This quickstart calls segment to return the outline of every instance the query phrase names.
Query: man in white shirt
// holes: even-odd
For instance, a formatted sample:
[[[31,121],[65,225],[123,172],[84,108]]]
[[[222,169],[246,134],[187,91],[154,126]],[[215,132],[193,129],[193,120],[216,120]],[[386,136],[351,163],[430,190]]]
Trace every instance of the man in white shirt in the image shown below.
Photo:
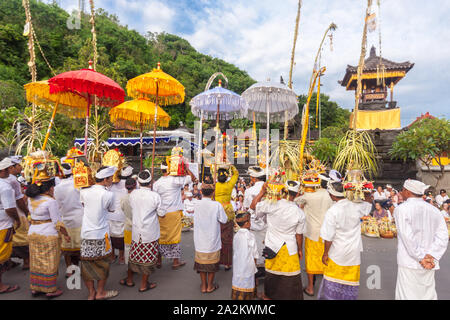
[[[124,236],[125,216],[121,208],[121,199],[129,193],[125,187],[125,182],[127,178],[132,176],[133,169],[130,165],[121,170],[119,177],[120,180],[116,183],[113,183],[109,190],[114,193],[115,203],[115,210],[113,214],[109,214],[110,233],[113,251],[112,262],[116,261],[117,257],[115,254],[115,250],[119,250],[119,264],[125,264],[124,251]]]
[[[250,208],[253,201],[256,196],[260,193],[261,189],[264,184],[266,180],[266,171],[260,167],[256,166],[252,166],[248,168],[248,173],[250,177],[251,184],[253,184],[253,186],[245,190],[243,205],[242,210],[245,210],[249,212],[251,216],[251,224],[250,231],[255,237],[258,248],[259,255],[257,261],[258,273],[256,274],[256,278],[263,277],[265,272],[264,261],[264,257],[262,256],[262,252],[264,248],[264,241],[266,234],[267,229],[267,225],[263,218],[257,219],[254,211]]]
[[[441,207],[444,202],[450,198],[448,196],[445,189],[441,189],[440,192],[440,194],[436,196],[435,200],[439,207]]]
[[[183,227],[185,231],[189,231],[192,226],[193,226],[194,208],[195,202],[198,200],[194,199],[193,200],[193,196],[192,192],[188,191],[184,193],[186,198],[183,202],[184,209],[183,212],[183,222],[182,220]]]
[[[12,240],[14,229],[14,222],[17,222],[16,227],[20,227],[20,219],[16,207],[16,203],[14,191],[7,180],[9,173],[8,169],[12,164],[10,159],[6,158],[0,161],[0,293],[9,293],[17,290],[21,287],[17,285],[7,285],[2,282],[2,274],[7,271],[8,267],[7,263],[12,253]]]
[[[311,186],[305,181],[306,184],[303,195],[295,199],[295,201],[299,207],[303,209],[306,215],[305,249],[305,267],[308,279],[308,283],[303,292],[309,296],[314,296],[314,279],[315,275],[323,274],[322,256],[324,251],[324,245],[322,240],[320,237],[320,229],[322,225],[326,211],[331,207],[333,203],[326,189],[313,187]],[[323,182],[326,186],[326,181],[322,181]]]
[[[160,220],[160,226],[159,253],[160,251],[157,267],[161,268],[161,255],[169,259],[173,259],[172,268],[175,270],[185,265],[186,261],[181,261],[181,246],[180,248],[182,226],[183,206],[181,191],[184,187],[196,179],[193,173],[189,169],[185,169],[189,176],[171,176],[169,175],[167,166],[161,166],[163,176],[154,183],[153,190],[159,194],[161,198],[163,211],[165,209],[165,218]]]
[[[385,188],[384,191],[386,199],[389,199],[391,195],[391,192],[394,191],[396,192],[395,188],[394,190],[391,184],[387,184],[386,186],[386,190]]]
[[[194,212],[194,236],[195,258],[194,269],[200,274],[201,282],[201,293],[210,293],[214,291],[219,287],[214,282],[215,273],[219,270],[219,265],[221,249],[221,224],[227,223],[228,219],[222,206],[219,202],[211,200],[214,194],[214,185],[210,185],[202,183],[202,199],[195,203]]]
[[[134,272],[142,274],[142,278],[140,286],[139,292],[144,292],[156,287],[157,283],[149,283],[148,278],[153,271],[157,261],[159,245],[158,240],[160,236],[160,230],[158,217],[164,218],[166,212],[161,208],[162,203],[159,194],[150,189],[151,177],[150,171],[146,170],[139,173],[138,180],[140,188],[132,191],[129,196],[129,202],[132,212],[132,240],[128,263],[128,277],[120,281],[120,284],[125,285],[130,287],[134,286],[133,277]]]
[[[112,248],[109,233],[109,224],[108,215],[114,211],[114,194],[106,189],[112,185],[113,176],[117,170],[117,167],[101,167],[97,172],[95,176],[96,184],[80,191],[80,200],[84,207],[84,211],[81,232],[81,274],[89,291],[89,300],[103,300],[112,298],[118,295],[118,291],[114,290],[106,291],[104,289],[110,270],[110,257],[112,253]],[[94,282],[96,279],[98,281],[96,292]]]
[[[80,200],[80,191],[75,188],[72,173],[72,169],[70,163],[63,163],[62,166],[64,177],[59,185],[57,185],[54,190],[54,197],[58,204],[64,224],[69,234],[71,241],[67,242],[64,238],[61,245],[61,249],[64,255],[66,266],[68,267],[73,264],[77,266],[80,258],[81,236],[81,229],[84,210]]]
[[[278,201],[266,199],[261,201],[265,195],[268,187],[270,187],[269,183],[265,183],[257,197],[252,202],[251,208],[255,210],[258,218],[266,216],[268,225],[263,253],[266,257],[265,261],[264,300],[303,300],[303,291],[301,276],[300,262],[302,258],[303,235],[306,230],[306,220],[305,213],[293,201],[298,194],[301,183],[294,181],[288,181],[283,191],[278,196]]]
[[[233,241],[233,265],[232,288],[231,300],[251,300],[256,297],[257,293],[255,278],[255,274],[257,271],[256,264],[256,260],[258,257],[258,252],[254,235],[249,231],[250,225],[250,213],[241,210],[236,216],[236,222],[240,228],[235,235]]]
[[[428,186],[419,181],[410,179],[405,181],[402,192],[402,197],[407,200],[395,209],[394,214],[398,235],[398,247],[397,258],[398,268],[396,289],[395,296],[395,300],[437,300],[437,294],[435,288],[435,270],[439,270],[439,262],[446,250],[448,245],[448,230],[444,219],[437,208],[427,202],[423,201],[422,196]]]
[[[13,252],[11,257],[16,258],[23,259],[23,265],[22,270],[29,270],[29,253],[28,238],[29,222],[27,218],[29,215],[28,203],[24,200],[24,196],[22,192],[20,183],[16,177],[21,174],[22,170],[21,162],[22,156],[11,156],[10,158],[12,165],[8,168],[9,172],[8,181],[13,189],[15,194],[17,212],[21,221],[20,228],[16,229],[13,238]],[[17,263],[10,260],[10,262],[13,266]]]
[[[326,212],[320,232],[321,237],[325,242],[322,260],[324,266],[324,275],[318,295],[318,300],[356,300],[358,296],[359,283],[362,245],[360,219],[364,216],[370,214],[371,204],[367,202],[353,202],[345,198],[343,186],[342,182],[333,182],[329,181],[327,189],[332,200],[337,202]]]

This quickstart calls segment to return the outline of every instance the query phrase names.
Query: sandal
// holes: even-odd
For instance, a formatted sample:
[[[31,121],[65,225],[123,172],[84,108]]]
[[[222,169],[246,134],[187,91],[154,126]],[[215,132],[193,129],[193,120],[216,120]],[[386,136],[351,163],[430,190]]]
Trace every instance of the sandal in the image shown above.
[[[135,285],[134,281],[132,284],[128,284],[128,278],[123,278],[125,279],[120,280],[119,284],[125,286],[130,287],[134,287]]]
[[[0,294],[9,293],[11,293],[20,289],[20,286],[16,285],[13,286],[9,285],[6,290],[0,292]]]
[[[47,293],[46,296],[48,299],[51,299],[62,295],[63,293],[64,292],[60,289],[58,289],[58,290],[52,293]]]
[[[220,286],[216,283],[215,282],[213,289],[211,290],[207,290],[207,293],[211,293],[218,289],[219,287]]]
[[[99,300],[105,300],[116,297],[117,295],[118,297],[119,292],[116,290],[108,290],[110,291],[106,291],[106,295],[105,296],[100,298],[97,297],[94,299]]]
[[[185,261],[181,261],[178,265],[173,265],[172,268],[174,270],[176,270],[180,268],[181,267],[185,266],[186,264],[186,262]]]
[[[147,282],[146,287],[145,289],[139,289],[139,292],[142,293],[155,288],[157,287],[157,284],[155,283],[151,283]]]
[[[305,287],[303,291],[306,295],[307,295],[311,297],[315,296],[314,295],[314,293],[312,293],[312,294],[307,291]]]

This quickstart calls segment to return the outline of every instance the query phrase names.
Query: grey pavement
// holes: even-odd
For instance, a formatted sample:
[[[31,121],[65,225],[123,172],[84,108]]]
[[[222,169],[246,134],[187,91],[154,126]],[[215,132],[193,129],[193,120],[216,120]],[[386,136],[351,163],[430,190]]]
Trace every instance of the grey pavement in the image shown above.
[[[126,276],[127,266],[116,263],[111,266],[110,276],[107,283],[107,289],[119,290],[119,295],[113,300],[230,300],[232,271],[224,271],[222,266],[216,277],[216,281],[219,285],[219,289],[212,293],[202,294],[200,290],[200,276],[193,270],[194,258],[193,231],[182,232],[182,252],[186,265],[178,270],[171,270],[171,261],[163,260],[163,266],[150,276],[150,281],[158,283],[157,287],[144,293],[138,292],[140,279],[139,275],[135,275],[135,287],[130,288],[119,285],[119,281]],[[395,296],[395,287],[397,272],[396,256],[397,246],[397,239],[368,238],[363,235],[363,242],[364,250],[362,254],[361,275],[359,294],[359,300],[392,300]],[[29,287],[29,271],[21,271],[21,265],[3,274],[3,281],[8,284],[19,284],[21,289],[13,293],[0,295],[0,300],[12,300],[47,299],[43,296],[32,298]],[[450,300],[450,256],[447,251],[440,263],[441,270],[436,272],[436,288],[439,300]],[[69,290],[66,285],[64,262],[62,258],[58,281],[58,285],[64,290],[64,294],[53,300],[80,300],[87,299],[88,293],[83,282],[80,290]],[[307,279],[304,271],[304,263],[302,263],[302,280],[305,287]],[[318,276],[315,286],[316,294],[321,282],[322,276]],[[263,280],[258,287],[258,292],[263,292]],[[317,298],[304,295],[305,300],[312,300]],[[379,275],[379,288],[377,282],[372,279]]]

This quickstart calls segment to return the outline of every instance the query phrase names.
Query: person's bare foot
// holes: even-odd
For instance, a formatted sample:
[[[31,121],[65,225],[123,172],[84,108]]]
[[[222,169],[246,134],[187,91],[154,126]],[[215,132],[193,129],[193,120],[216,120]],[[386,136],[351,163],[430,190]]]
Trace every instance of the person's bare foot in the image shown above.
[[[89,300],[95,300],[96,295],[96,291],[95,291],[91,294],[89,294],[88,299]]]
[[[119,293],[117,290],[110,290],[108,291],[104,291],[103,294],[99,295],[98,292],[95,297],[96,300],[105,300],[116,297]]]

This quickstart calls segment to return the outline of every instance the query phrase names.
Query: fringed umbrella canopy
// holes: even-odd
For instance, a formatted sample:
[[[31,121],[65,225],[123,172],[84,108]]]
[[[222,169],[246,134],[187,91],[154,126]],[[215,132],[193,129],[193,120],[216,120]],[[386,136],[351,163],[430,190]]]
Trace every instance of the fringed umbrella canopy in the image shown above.
[[[283,84],[266,81],[264,82],[258,82],[250,87],[242,93],[242,97],[246,100],[249,106],[248,109],[249,112],[255,112],[255,122],[266,122],[268,112],[270,118],[270,122],[282,122],[292,120],[298,113],[298,99],[296,93],[290,88]]]
[[[248,106],[246,101],[241,96],[234,92],[220,86],[201,93],[194,97],[190,102],[192,114],[201,118],[203,110],[203,118],[209,120],[216,120],[217,114],[217,107],[220,106],[219,115],[220,120],[229,120],[246,117]]]
[[[48,80],[50,87],[50,93],[54,94],[61,92],[68,91],[79,94],[87,99],[91,99],[90,103],[95,101],[93,101],[94,96],[97,97],[97,105],[105,107],[113,107],[123,102],[125,97],[125,91],[115,81],[104,75],[91,69],[83,69],[75,71],[71,71],[60,74]]]
[[[126,88],[129,96],[135,98],[135,99],[144,98],[163,106],[183,103],[185,98],[185,88],[179,81],[161,70],[159,62],[158,64],[158,68],[154,69],[150,72],[136,77],[128,81]]]
[[[56,113],[60,113],[70,118],[83,118],[86,116],[87,108],[87,103],[86,99],[79,95],[71,92],[50,93],[50,86],[48,81],[40,81],[27,84],[24,87],[26,91],[26,98],[28,102],[33,103],[42,108],[50,112],[52,112],[56,104],[59,103]]]
[[[109,113],[110,115],[111,122],[116,123],[124,123],[120,121],[124,121],[129,124],[134,124],[135,128],[139,129],[141,125],[144,126],[149,126],[154,123],[155,115],[155,104],[147,100],[141,99],[137,99],[135,100],[127,101],[111,109]],[[157,109],[157,125],[161,127],[168,127],[170,122],[171,118],[162,108],[158,106]]]

